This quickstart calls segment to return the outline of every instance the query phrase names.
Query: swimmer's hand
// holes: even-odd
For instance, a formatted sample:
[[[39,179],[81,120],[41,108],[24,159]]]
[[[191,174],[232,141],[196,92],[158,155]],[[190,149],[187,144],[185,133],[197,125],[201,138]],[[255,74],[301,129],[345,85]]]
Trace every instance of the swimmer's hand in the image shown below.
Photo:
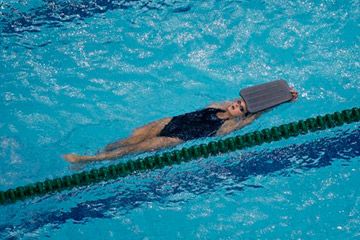
[[[292,100],[290,101],[295,101],[298,97],[298,92],[292,87],[291,86],[290,92],[292,96]]]
[[[81,161],[81,157],[80,155],[72,154],[68,154],[61,156],[66,160],[71,163],[76,163]]]

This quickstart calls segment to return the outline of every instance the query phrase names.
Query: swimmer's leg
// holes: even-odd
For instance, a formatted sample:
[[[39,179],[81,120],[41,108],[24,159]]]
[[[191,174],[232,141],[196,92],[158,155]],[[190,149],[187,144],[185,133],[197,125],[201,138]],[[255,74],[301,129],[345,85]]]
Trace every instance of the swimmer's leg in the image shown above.
[[[130,145],[136,144],[144,140],[146,136],[139,135],[141,136],[131,136],[128,138],[119,140],[113,143],[106,145],[102,152],[110,152],[122,147],[124,147]]]
[[[183,142],[182,140],[177,138],[161,137],[156,137],[154,138],[148,139],[141,142],[140,143],[122,147],[113,151],[109,152],[105,152],[92,156],[83,156],[72,154],[68,154],[63,156],[66,160],[73,163],[78,162],[93,161],[97,161],[115,159],[128,154],[133,153],[138,153],[148,151],[152,151],[167,147],[174,146],[178,144]]]
[[[126,139],[122,139],[113,143],[106,145],[103,151],[104,152],[110,152],[115,150],[121,147],[125,147],[125,146],[137,144],[147,139],[154,138],[158,135],[163,128],[171,119],[172,118],[165,118],[149,124],[139,128],[135,129],[132,135]]]

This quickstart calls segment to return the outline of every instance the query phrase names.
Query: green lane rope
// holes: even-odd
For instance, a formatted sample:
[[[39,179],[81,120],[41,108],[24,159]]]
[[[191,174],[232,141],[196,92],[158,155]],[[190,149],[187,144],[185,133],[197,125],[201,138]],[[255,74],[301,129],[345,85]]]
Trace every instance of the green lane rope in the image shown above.
[[[307,119],[249,133],[242,135],[211,142],[207,144],[202,144],[183,149],[138,159],[124,163],[120,163],[71,175],[53,179],[48,179],[44,181],[15,188],[4,191],[0,191],[0,205],[26,199],[31,197],[44,195],[53,192],[58,192],[80,186],[85,186],[94,183],[126,176],[131,174],[137,172],[160,168],[200,158],[238,150],[275,141],[313,132],[336,127],[347,123],[351,123],[360,121],[360,108],[352,108],[341,112],[337,112]]]

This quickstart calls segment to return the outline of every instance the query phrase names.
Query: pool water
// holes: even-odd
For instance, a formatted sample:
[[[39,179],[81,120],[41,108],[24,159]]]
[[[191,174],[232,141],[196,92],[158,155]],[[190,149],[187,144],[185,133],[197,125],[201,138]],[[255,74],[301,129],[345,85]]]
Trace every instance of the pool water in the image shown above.
[[[359,106],[360,98],[359,1],[192,1],[150,0],[128,1],[103,0],[81,1],[51,0],[0,1],[0,191],[26,184],[115,163],[110,161],[79,166],[71,166],[60,157],[64,153],[94,154],[106,144],[129,135],[133,129],[154,120],[199,109],[211,103],[236,98],[241,88],[277,79],[285,79],[299,91],[299,100],[273,109],[251,125],[232,134],[240,134],[310,117]],[[253,148],[134,175],[124,178],[0,207],[0,239],[109,239],[354,239],[360,237],[360,191],[358,185],[360,178],[360,137],[359,124],[351,124],[342,127]],[[201,139],[183,144],[188,147],[212,139]],[[114,161],[119,162],[139,157],[133,155]]]

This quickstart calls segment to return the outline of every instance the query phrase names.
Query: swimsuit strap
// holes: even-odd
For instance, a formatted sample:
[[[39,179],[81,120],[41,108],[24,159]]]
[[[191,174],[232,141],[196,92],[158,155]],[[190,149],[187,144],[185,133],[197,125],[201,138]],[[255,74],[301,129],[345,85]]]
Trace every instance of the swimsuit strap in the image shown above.
[[[219,108],[205,108],[207,109],[216,110],[214,111],[216,115],[218,112],[222,112],[223,113],[227,111]],[[220,120],[226,121],[230,119],[231,118],[221,119],[219,117],[219,121]]]

